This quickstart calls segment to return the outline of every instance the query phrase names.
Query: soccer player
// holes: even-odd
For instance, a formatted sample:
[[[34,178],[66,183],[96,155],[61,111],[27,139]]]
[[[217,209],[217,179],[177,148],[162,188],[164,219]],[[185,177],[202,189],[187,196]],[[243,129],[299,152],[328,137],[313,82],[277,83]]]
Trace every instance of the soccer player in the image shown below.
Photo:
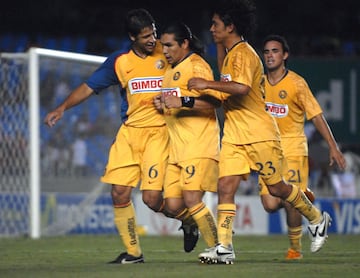
[[[265,80],[266,104],[268,110],[275,118],[279,128],[281,139],[281,145],[287,164],[287,168],[284,174],[286,181],[299,187],[302,191],[307,192],[309,171],[308,160],[308,145],[304,130],[304,125],[305,117],[312,122],[327,143],[329,148],[330,167],[336,162],[340,169],[345,169],[345,159],[338,146],[324,116],[321,108],[311,91],[306,81],[300,76],[286,67],[290,52],[288,44],[284,37],[277,35],[271,35],[266,37],[263,43],[263,55],[264,61],[267,71]],[[260,194],[263,205],[266,211],[272,212],[276,211],[282,207],[286,210],[288,230],[288,234],[290,245],[285,258],[290,260],[302,258],[301,248],[302,226],[302,219],[301,214],[288,203],[269,194],[267,187],[260,181]]]
[[[240,182],[247,179],[252,169],[258,172],[261,176],[271,195],[288,202],[310,221],[309,230],[312,237],[310,250],[317,253],[326,241],[328,227],[331,221],[329,214],[321,211],[311,203],[299,187],[284,182],[282,175],[283,161],[283,155],[280,143],[280,135],[275,120],[265,109],[263,78],[263,66],[261,60],[256,52],[245,39],[253,29],[255,22],[255,5],[250,1],[240,0],[218,1],[215,5],[210,31],[216,44],[220,43],[226,48],[227,52],[221,71],[221,80],[217,81],[195,78],[188,81],[189,89],[201,90],[210,89],[221,91],[225,116],[224,131],[220,156],[219,169],[217,221],[219,244],[199,254],[199,261],[209,263],[220,263],[233,264],[235,259],[235,254],[232,242],[232,232],[233,222],[236,214],[235,195]]]
[[[202,57],[204,50],[202,43],[193,35],[189,27],[183,23],[177,22],[166,27],[162,34],[160,39],[165,57],[171,66],[165,73],[163,81],[162,94],[154,98],[154,104],[158,109],[163,111],[170,136],[170,149],[169,162],[166,171],[164,189],[165,207],[167,211],[174,215],[178,215],[187,207],[190,214],[197,224],[199,230],[207,245],[211,247],[218,243],[215,219],[211,211],[202,200],[205,192],[216,192],[218,176],[218,163],[220,147],[220,141],[219,136],[220,130],[214,106],[206,109],[193,109],[195,97],[200,97],[204,94],[210,95],[212,90],[195,90],[189,91],[187,87],[188,80],[193,77],[199,77],[213,80],[213,74],[210,66]]]
[[[145,262],[142,252],[136,228],[136,216],[131,197],[132,191],[141,180],[140,188],[144,202],[148,207],[157,212],[162,212],[170,217],[163,209],[164,205],[162,194],[165,171],[168,159],[168,148],[169,138],[163,115],[158,112],[153,105],[153,97],[160,93],[163,76],[168,65],[162,52],[162,48],[156,37],[155,21],[148,11],[141,9],[136,9],[128,12],[125,21],[125,26],[132,44],[129,52],[125,53],[115,52],[93,73],[88,80],[77,88],[66,98],[64,102],[46,116],[45,123],[51,127],[62,117],[65,110],[79,104],[92,95],[112,85],[120,85],[123,100],[122,105],[122,118],[123,122],[110,149],[108,162],[104,174],[101,178],[102,182],[112,184],[111,194],[114,208],[114,221],[126,250],[110,263],[128,264]],[[189,252],[194,248],[198,237],[196,225],[189,229],[187,222],[191,222],[188,212],[184,210],[178,220],[183,220],[184,240],[185,251]]]

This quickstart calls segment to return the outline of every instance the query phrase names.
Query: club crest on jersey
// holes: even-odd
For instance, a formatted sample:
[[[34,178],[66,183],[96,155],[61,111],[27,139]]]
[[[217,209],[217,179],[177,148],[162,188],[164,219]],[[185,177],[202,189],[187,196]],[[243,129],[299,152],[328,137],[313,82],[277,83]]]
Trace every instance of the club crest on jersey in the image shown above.
[[[172,96],[181,97],[181,91],[179,87],[175,87],[173,88],[163,88],[161,89],[161,93],[165,96]]]
[[[231,76],[230,74],[221,74],[220,76],[220,80],[223,82],[228,82],[232,81]]]
[[[130,94],[149,93],[156,93],[161,91],[163,77],[162,76],[160,77],[149,77],[135,78],[131,79],[128,83],[129,89]]]
[[[161,60],[159,60],[155,62],[155,67],[158,69],[163,69],[165,66],[165,61],[160,59]]]
[[[279,93],[280,100],[281,99],[285,99],[287,96],[287,92],[285,90],[281,90]]]
[[[289,111],[288,105],[284,104],[279,104],[268,102],[266,102],[266,110],[271,113],[274,117],[278,118],[282,118],[287,116]]]
[[[173,76],[173,80],[175,80],[176,81],[177,79],[178,81],[181,75],[181,73],[179,72],[175,72]]]

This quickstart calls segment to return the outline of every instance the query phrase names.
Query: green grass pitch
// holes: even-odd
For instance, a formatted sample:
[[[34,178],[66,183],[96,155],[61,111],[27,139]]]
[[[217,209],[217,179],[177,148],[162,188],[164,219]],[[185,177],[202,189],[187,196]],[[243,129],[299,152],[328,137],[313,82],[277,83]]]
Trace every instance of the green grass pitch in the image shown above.
[[[328,241],[320,252],[312,255],[309,250],[310,243],[306,234],[303,238],[304,259],[290,262],[284,260],[284,254],[288,246],[288,241],[286,235],[256,236],[234,236],[234,243],[237,258],[234,265],[214,265],[200,264],[197,260],[198,253],[202,252],[205,247],[202,237],[193,253],[185,253],[182,249],[182,237],[156,236],[141,236],[140,239],[145,258],[145,264],[122,265],[105,264],[106,262],[115,258],[123,249],[119,238],[115,235],[80,235],[46,238],[35,240],[23,238],[0,238],[0,277],[5,278],[28,277],[48,277],[52,278],[61,277],[84,277],[88,278],[97,277],[140,277],[144,278],[153,277],[183,277],[187,278],[196,277],[214,277],[218,278],[233,277],[253,277],[257,278],[285,277],[289,278],[302,277],[347,277],[360,277],[360,235],[338,235],[330,234]]]

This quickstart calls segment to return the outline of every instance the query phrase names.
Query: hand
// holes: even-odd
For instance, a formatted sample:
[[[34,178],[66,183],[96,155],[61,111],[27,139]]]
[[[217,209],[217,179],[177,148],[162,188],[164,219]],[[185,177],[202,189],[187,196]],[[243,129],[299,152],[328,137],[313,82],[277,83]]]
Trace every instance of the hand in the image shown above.
[[[163,112],[163,98],[161,94],[157,95],[153,98],[153,103],[155,107],[159,112]]]
[[[329,165],[332,166],[334,164],[334,160],[336,162],[338,166],[341,170],[345,170],[346,166],[346,161],[342,153],[338,148],[333,148],[335,149],[330,149],[330,161]]]
[[[187,85],[189,90],[195,89],[196,90],[200,90],[207,89],[207,80],[206,80],[202,78],[192,78],[188,81],[188,85]]]
[[[179,97],[174,96],[170,95],[166,95],[164,98],[164,103],[166,108],[170,109],[171,108],[181,108],[182,106],[181,98]]]
[[[64,111],[57,109],[53,111],[48,113],[45,118],[44,121],[44,122],[47,126],[52,127],[56,124],[56,122],[62,118]]]

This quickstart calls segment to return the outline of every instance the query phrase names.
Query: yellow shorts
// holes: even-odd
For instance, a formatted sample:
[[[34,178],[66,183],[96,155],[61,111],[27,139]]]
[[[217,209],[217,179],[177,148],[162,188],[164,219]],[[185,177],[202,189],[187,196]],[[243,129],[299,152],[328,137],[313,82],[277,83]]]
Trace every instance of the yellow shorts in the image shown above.
[[[219,171],[218,166],[218,162],[212,159],[206,159],[203,158],[199,159],[194,159],[182,162],[178,164],[168,164],[165,178],[164,193],[164,198],[182,198],[182,190],[198,190],[206,192],[216,192],[217,190],[218,175]]]
[[[300,187],[301,190],[305,192],[308,186],[308,178],[309,173],[308,158],[307,156],[290,156],[285,159],[286,163],[284,163],[283,174],[284,178],[288,183],[293,184]],[[269,194],[268,190],[261,178],[259,176],[259,187],[260,195],[264,195]]]
[[[101,178],[101,182],[112,184],[136,187],[141,179],[140,190],[163,190],[163,184],[169,153],[169,139],[167,126],[143,128],[138,128],[122,125],[117,134],[116,139],[110,149],[108,162],[104,174]]]
[[[220,177],[236,175],[242,175],[243,179],[247,179],[251,170],[256,171],[264,180],[268,184],[274,184],[282,180],[283,156],[282,150],[279,141],[266,141],[244,145],[236,145],[223,142],[220,154],[220,161],[219,165],[220,173]]]

